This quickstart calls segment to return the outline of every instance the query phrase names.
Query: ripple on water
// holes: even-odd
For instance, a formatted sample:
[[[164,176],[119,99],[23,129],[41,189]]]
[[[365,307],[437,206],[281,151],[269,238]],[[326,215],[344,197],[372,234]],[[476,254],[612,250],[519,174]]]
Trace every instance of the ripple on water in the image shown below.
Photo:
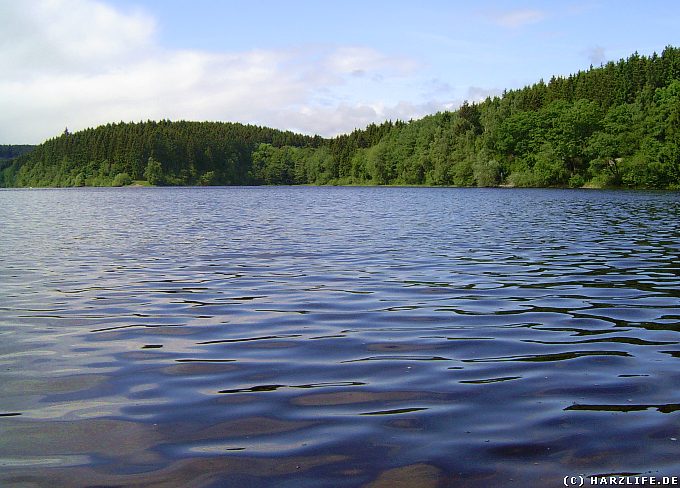
[[[85,189],[0,192],[0,384],[0,484],[84,486],[219,485],[295,486],[440,486],[555,485],[568,473],[679,473],[679,381],[680,199],[677,194],[588,191],[329,187],[325,188],[193,188]]]

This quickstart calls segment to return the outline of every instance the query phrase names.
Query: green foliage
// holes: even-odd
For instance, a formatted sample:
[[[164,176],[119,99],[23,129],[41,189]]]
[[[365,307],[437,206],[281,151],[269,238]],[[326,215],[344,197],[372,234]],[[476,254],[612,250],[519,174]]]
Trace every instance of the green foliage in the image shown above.
[[[573,174],[569,179],[568,183],[570,188],[580,188],[585,186],[586,182],[584,176],[580,174]]]
[[[36,147],[32,145],[0,145],[0,161],[5,160],[13,159],[18,157],[29,152]]]
[[[144,178],[152,185],[159,185],[163,183],[163,171],[161,163],[152,157],[148,157],[147,164],[143,174]]]
[[[480,156],[473,166],[473,176],[476,186],[481,187],[493,187],[498,185],[501,180],[502,169],[500,164],[496,160],[488,158],[485,154],[481,154]]]
[[[535,161],[532,170],[533,176],[535,180],[535,186],[547,187],[552,186],[559,186],[563,185],[568,181],[569,177],[568,167],[565,163],[565,155],[552,143],[546,141],[535,156]]]
[[[112,186],[117,187],[126,186],[132,184],[132,179],[129,174],[125,173],[119,173],[115,175],[115,176],[112,183]]]
[[[70,186],[119,184],[124,173],[134,180],[145,179],[155,185],[310,184],[432,185],[493,186],[505,184],[519,186],[680,188],[680,48],[667,47],[662,54],[648,57],[637,55],[566,77],[556,77],[476,103],[465,102],[456,112],[437,113],[415,121],[388,121],[327,140],[267,128],[237,124],[159,121],[134,124],[112,124],[71,134],[67,132],[13,159],[3,159],[0,151],[0,186]]]
[[[198,184],[201,186],[208,186],[217,185],[217,177],[215,171],[208,171],[200,176]]]
[[[134,180],[145,179],[156,185],[235,184],[253,183],[249,178],[252,153],[260,143],[267,143],[277,148],[287,147],[316,148],[323,143],[323,139],[262,127],[232,123],[149,121],[147,122],[110,124],[74,133],[65,132],[15,159],[0,162],[0,185],[5,186],[72,186],[76,185],[109,186],[118,173],[127,173]]]

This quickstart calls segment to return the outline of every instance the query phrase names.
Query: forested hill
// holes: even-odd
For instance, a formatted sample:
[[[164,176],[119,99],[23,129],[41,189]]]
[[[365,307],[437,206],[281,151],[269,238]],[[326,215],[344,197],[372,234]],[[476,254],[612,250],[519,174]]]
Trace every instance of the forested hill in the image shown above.
[[[387,122],[331,139],[313,138],[265,128],[221,123],[167,122],[109,125],[55,138],[11,162],[0,163],[0,186],[65,186],[122,184],[144,179],[154,184],[379,184],[489,186],[619,186],[641,188],[680,188],[680,48],[667,47],[661,55],[643,56],[637,55],[565,77],[557,77],[474,104],[464,104],[458,111],[435,114],[413,122]]]
[[[59,137],[47,141],[28,153],[0,167],[0,186],[101,186],[128,184],[135,180],[149,180],[152,184],[187,185],[241,184],[249,181],[252,151],[262,143],[276,147],[313,148],[324,142],[320,137],[310,137],[263,127],[235,123],[150,121],[140,123],[125,123],[111,124],[73,133],[66,131]]]
[[[37,146],[31,145],[0,145],[0,160],[6,160],[15,158],[20,156],[30,151]]]

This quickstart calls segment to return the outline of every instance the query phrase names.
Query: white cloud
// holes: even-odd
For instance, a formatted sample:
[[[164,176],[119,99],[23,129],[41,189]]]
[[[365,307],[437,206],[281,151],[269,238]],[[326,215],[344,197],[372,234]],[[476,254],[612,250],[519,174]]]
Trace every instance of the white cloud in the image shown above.
[[[327,134],[336,134],[350,132],[355,129],[362,129],[371,123],[381,123],[388,120],[394,121],[399,120],[406,121],[420,118],[426,115],[446,110],[456,110],[461,104],[463,100],[454,100],[452,101],[431,101],[420,103],[413,103],[401,101],[393,104],[375,103],[340,104],[332,107],[304,107],[296,113],[290,113],[282,114],[278,121],[275,117],[275,122],[287,122],[289,129],[305,131],[305,127],[318,127],[319,132]]]
[[[471,102],[480,102],[484,101],[487,97],[491,97],[500,96],[503,90],[495,88],[496,89],[489,89],[476,86],[470,86],[467,91],[467,100]]]
[[[3,20],[3,29],[0,35],[0,64],[3,68],[2,79],[17,79],[36,74],[40,75],[71,71],[94,72],[107,68],[113,64],[128,62],[141,52],[151,49],[155,25],[153,19],[138,11],[124,14],[102,3],[88,0],[43,0],[27,2],[3,2],[0,6],[0,16]]]
[[[592,65],[598,66],[604,63],[607,59],[605,52],[605,48],[601,46],[593,46],[582,52],[589,60]]]
[[[546,13],[540,10],[526,9],[519,9],[499,14],[494,16],[494,21],[501,26],[511,28],[517,28],[532,24],[538,23],[546,18]]]
[[[331,54],[326,60],[325,65],[331,72],[355,75],[364,75],[368,73],[384,73],[407,74],[413,71],[417,67],[417,63],[407,58],[391,57],[385,55],[373,49],[364,47],[340,47]]]
[[[36,0],[29,2],[2,2],[0,12],[4,25],[0,39],[0,143],[35,143],[59,134],[66,126],[73,131],[110,122],[154,119],[217,120],[253,123],[329,136],[388,119],[411,119],[451,106],[452,101],[412,103],[402,102],[397,88],[416,79],[418,63],[410,59],[386,54],[363,46],[309,46],[291,49],[214,52],[163,49],[157,42],[155,19],[140,11],[122,12],[96,0]]]

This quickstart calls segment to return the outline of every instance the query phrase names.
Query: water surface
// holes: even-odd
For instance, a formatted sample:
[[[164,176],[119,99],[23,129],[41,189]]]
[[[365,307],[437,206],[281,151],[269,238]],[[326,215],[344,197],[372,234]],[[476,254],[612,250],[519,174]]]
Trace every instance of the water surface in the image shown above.
[[[152,188],[0,191],[0,484],[34,486],[394,486],[395,479],[422,486],[560,486],[565,475],[636,474],[680,476],[680,196],[676,193],[479,189],[270,187],[266,188]]]

